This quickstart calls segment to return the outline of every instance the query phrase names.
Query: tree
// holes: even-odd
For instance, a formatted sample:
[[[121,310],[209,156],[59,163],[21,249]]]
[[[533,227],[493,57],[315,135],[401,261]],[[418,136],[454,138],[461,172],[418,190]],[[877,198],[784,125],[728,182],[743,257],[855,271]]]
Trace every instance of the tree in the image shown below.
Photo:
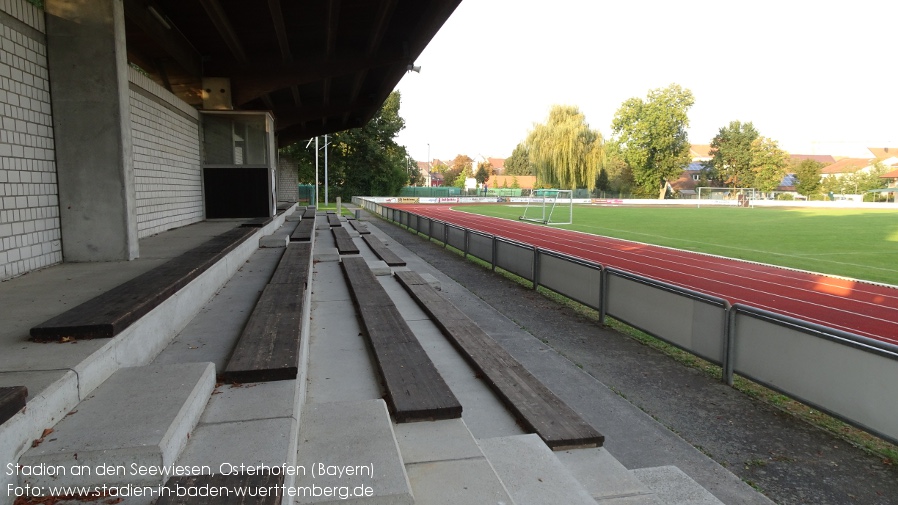
[[[609,190],[609,181],[608,174],[604,167],[599,170],[600,171],[596,179],[595,185],[595,189],[603,192]]]
[[[456,182],[461,173],[470,173],[470,167],[473,161],[468,155],[458,154],[453,160],[451,166],[444,170],[444,180],[446,185],[463,187],[463,183],[459,186]]]
[[[788,173],[789,161],[789,154],[778,147],[777,142],[765,137],[758,137],[751,143],[751,168],[753,175],[753,186],[762,191],[771,191],[776,189]]]
[[[530,161],[526,143],[521,142],[514,149],[511,156],[505,160],[505,175],[523,175],[530,176],[535,175],[535,170],[532,163]]]
[[[601,134],[596,130],[592,130],[585,121],[585,117],[576,106],[555,105],[551,108],[547,122],[543,124],[537,124],[527,137],[526,148],[529,153],[529,158],[534,167],[537,178],[541,183],[564,189],[574,189],[578,187],[585,187],[590,190],[594,188],[596,176],[602,162],[603,142]]]
[[[795,180],[795,184],[796,192],[807,197],[812,195],[818,193],[822,185],[821,177],[822,169],[825,165],[824,163],[810,159],[805,159],[796,164],[793,169]]]
[[[406,124],[399,114],[401,98],[399,91],[393,91],[377,113],[365,126],[335,133],[329,137],[329,184],[333,187],[335,196],[342,196],[344,200],[356,195],[395,195],[409,182],[408,163],[408,154],[404,146],[399,146],[394,139]],[[281,152],[299,163],[299,183],[314,183],[314,148],[305,148],[306,142],[300,142],[283,148]]]
[[[605,153],[606,157],[604,165],[608,173],[609,181],[609,186],[608,190],[619,194],[630,193],[634,184],[632,170],[623,157],[619,144],[614,141],[606,143]]]
[[[487,161],[478,163],[477,171],[474,176],[478,184],[482,186],[487,182],[492,174],[492,165]]]
[[[725,185],[732,187],[754,187],[754,178],[752,156],[752,144],[760,135],[751,122],[745,123],[738,121],[731,121],[728,126],[720,128],[718,133],[711,142],[711,153],[712,159],[704,164],[708,171],[708,178],[721,181]]]
[[[686,129],[689,124],[687,111],[695,103],[692,92],[676,84],[671,84],[667,88],[650,90],[646,99],[630,98],[623,103],[616,113],[612,123],[612,130],[623,158],[631,170],[638,193],[644,196],[663,194],[666,182],[678,178],[683,169],[689,162],[689,144]]]

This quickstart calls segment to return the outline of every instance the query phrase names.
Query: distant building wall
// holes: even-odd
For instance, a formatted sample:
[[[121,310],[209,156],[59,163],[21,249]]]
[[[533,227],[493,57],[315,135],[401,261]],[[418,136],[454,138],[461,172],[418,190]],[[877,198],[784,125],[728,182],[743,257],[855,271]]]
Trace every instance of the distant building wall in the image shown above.
[[[279,202],[296,202],[298,199],[298,165],[287,157],[281,156],[278,161],[278,178],[277,197]]]
[[[59,210],[44,19],[44,12],[23,0],[5,0],[0,3],[0,125],[0,281],[62,261]]]
[[[138,237],[145,237],[159,232],[197,222],[204,218],[199,129],[199,115],[196,110],[136,70],[131,69],[129,74],[132,139],[138,222]]]

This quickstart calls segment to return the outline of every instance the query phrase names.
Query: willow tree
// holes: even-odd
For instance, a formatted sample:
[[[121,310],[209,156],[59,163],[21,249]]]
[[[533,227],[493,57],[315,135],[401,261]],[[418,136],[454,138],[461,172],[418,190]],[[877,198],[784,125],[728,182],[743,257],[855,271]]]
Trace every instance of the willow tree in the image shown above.
[[[585,121],[585,117],[576,106],[554,105],[551,109],[546,123],[535,125],[525,141],[539,183],[562,189],[575,189],[582,186],[592,191],[603,159],[603,138],[597,130],[592,130]]]

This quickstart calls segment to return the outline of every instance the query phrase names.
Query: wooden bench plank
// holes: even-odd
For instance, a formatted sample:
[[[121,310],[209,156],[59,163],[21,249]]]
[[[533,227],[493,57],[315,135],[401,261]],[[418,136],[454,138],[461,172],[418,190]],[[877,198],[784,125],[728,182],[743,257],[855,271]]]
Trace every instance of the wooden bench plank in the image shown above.
[[[362,238],[377,257],[384,261],[389,266],[405,266],[406,262],[397,255],[391,250],[377,237],[369,234],[370,235],[363,235]]]
[[[328,222],[328,224],[332,227],[340,227],[343,225],[342,224],[339,218],[339,215],[331,213],[329,213],[326,215]]]
[[[14,386],[10,387],[0,387],[0,424],[2,424],[24,408],[26,406],[27,390],[26,386]]]
[[[170,491],[161,494],[160,498],[156,501],[157,505],[280,505],[283,498],[284,475],[273,475],[268,470],[251,474],[226,474],[175,476],[169,478],[165,485]],[[201,496],[201,493],[181,491],[184,496],[178,496],[178,489],[184,490],[187,488],[216,490],[216,493],[207,493],[212,496]],[[238,496],[238,490],[243,494],[247,496]],[[223,492],[226,487],[229,491]],[[260,491],[265,488],[265,492]]]
[[[311,243],[291,243],[286,249],[269,283],[270,284],[297,284],[304,287],[308,284],[309,269],[312,253]]]
[[[602,446],[604,437],[558,397],[460,310],[423,280],[419,274],[409,271],[396,271],[395,276],[467,360],[496,392],[515,414],[523,425],[539,435],[549,447],[555,449],[574,446]]]
[[[354,219],[347,220],[353,228],[361,235],[371,234],[366,224]]]
[[[269,217],[259,217],[248,220],[241,224],[241,227],[259,228],[263,227],[272,222],[273,218]]]
[[[309,218],[314,220],[316,213],[316,207],[312,206],[308,206],[303,213],[302,218],[305,219],[309,219]]]
[[[290,237],[291,242],[298,241],[306,242],[307,241],[311,241],[312,234],[314,233],[315,219],[314,214],[310,218],[305,216],[300,220]]]
[[[291,283],[268,284],[264,290],[251,315],[224,370],[218,375],[221,381],[242,383],[297,379],[303,303],[303,286]]]
[[[256,231],[251,228],[236,228],[215,237],[167,262],[40,324],[30,329],[31,339],[35,341],[52,341],[67,338],[78,339],[111,338],[132,324],[205,271]]]
[[[339,254],[344,255],[348,255],[359,254],[359,250],[350,236],[348,230],[342,227],[334,227],[336,228],[331,228]]]
[[[363,258],[342,258],[342,264],[361,320],[375,357],[378,370],[386,390],[386,401],[397,423],[420,420],[457,418],[461,416],[462,407],[437,370],[419,342]]]

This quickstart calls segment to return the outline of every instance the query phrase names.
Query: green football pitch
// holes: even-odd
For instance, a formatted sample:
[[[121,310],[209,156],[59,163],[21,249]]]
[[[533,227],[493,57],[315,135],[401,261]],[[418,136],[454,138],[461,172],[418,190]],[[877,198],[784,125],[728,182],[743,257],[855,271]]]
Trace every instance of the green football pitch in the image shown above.
[[[693,251],[890,284],[898,286],[898,209],[743,208],[723,207],[603,207],[574,205],[573,224],[557,227],[599,235]],[[455,208],[462,211],[517,220],[524,211],[523,205],[466,205]]]

